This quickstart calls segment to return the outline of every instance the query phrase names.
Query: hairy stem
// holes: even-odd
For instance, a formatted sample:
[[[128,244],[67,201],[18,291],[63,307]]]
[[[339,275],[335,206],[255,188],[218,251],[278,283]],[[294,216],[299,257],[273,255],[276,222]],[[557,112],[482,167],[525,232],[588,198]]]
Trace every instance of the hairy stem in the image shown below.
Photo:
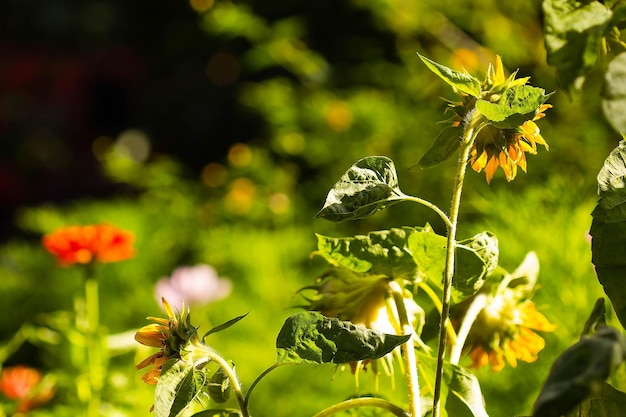
[[[238,404],[241,412],[241,417],[250,417],[247,407],[247,403],[244,397],[242,389],[235,371],[226,360],[221,357],[218,353],[211,349],[207,347],[206,353],[209,358],[217,363],[228,377],[233,391],[237,399]]]
[[[467,124],[463,133],[460,156],[453,190],[451,206],[449,218],[450,222],[448,229],[442,298],[442,305],[436,369],[435,382],[433,397],[433,412],[432,417],[440,417],[440,405],[441,387],[443,376],[443,372],[444,358],[446,350],[447,336],[446,330],[449,320],[451,286],[454,272],[456,245],[456,234],[462,193],[466,170],[469,159],[469,154],[476,136],[482,126],[477,124],[480,122],[480,114],[476,111],[472,111],[467,117]]]
[[[343,411],[360,407],[374,407],[381,408],[388,411],[398,417],[409,417],[405,410],[383,399],[367,397],[357,398],[344,401],[345,402],[338,403],[322,411],[313,417],[327,417]]]
[[[389,282],[389,288],[394,301],[403,333],[412,335],[408,341],[401,345],[401,349],[405,363],[405,367],[409,400],[409,415],[413,417],[421,417],[421,411],[420,394],[417,367],[413,337],[414,333],[414,329],[409,320],[400,285],[394,281]]]

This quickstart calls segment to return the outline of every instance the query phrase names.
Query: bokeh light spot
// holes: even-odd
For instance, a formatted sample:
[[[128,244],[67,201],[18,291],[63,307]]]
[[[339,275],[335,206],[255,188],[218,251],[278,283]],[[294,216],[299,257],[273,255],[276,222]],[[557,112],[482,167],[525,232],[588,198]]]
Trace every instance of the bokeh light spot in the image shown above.
[[[352,123],[352,114],[349,107],[345,102],[337,100],[332,102],[327,106],[326,115],[326,122],[330,128],[334,131],[338,132],[342,132],[348,130]]]
[[[212,188],[216,188],[222,185],[226,182],[228,175],[227,170],[222,164],[216,163],[210,163],[205,165],[202,171],[201,177],[204,184]]]
[[[256,191],[255,185],[248,178],[238,178],[232,182],[228,193],[225,200],[226,208],[230,211],[237,214],[245,214],[249,212],[252,206],[252,204]]]
[[[288,212],[290,208],[290,200],[289,196],[283,193],[273,193],[269,198],[268,205],[271,211],[276,214],[284,214]]]
[[[202,13],[202,12],[206,12],[208,10],[213,6],[214,2],[214,0],[189,0],[190,5],[194,11]]]
[[[253,154],[251,149],[248,145],[241,143],[236,143],[231,146],[228,152],[228,160],[234,167],[241,168],[248,166],[251,163]]]
[[[93,141],[92,146],[92,152],[95,157],[100,160],[104,159],[114,144],[114,142],[112,138],[108,136],[100,136]]]
[[[282,148],[286,153],[294,155],[300,154],[304,151],[306,144],[304,137],[300,133],[293,132],[281,136],[279,140]]]
[[[115,150],[118,154],[129,158],[136,162],[144,162],[150,154],[151,146],[149,138],[143,131],[136,129],[129,129],[122,132],[117,138],[115,146]]]

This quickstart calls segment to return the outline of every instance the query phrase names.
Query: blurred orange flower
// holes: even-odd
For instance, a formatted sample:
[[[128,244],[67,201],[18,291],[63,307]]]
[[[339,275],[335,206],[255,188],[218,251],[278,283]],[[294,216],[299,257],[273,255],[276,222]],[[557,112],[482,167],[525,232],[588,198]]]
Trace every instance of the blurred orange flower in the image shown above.
[[[54,388],[49,384],[42,384],[42,375],[38,370],[25,366],[20,365],[18,366],[5,368],[0,376],[0,390],[7,399],[12,400],[17,400],[18,404],[17,409],[17,413],[24,413],[50,400],[54,395]]]
[[[60,264],[64,265],[79,264],[87,264],[94,261],[103,262],[118,262],[132,257],[135,253],[133,247],[134,235],[130,232],[122,230],[114,226],[105,224],[98,225],[72,226],[62,228],[44,236],[42,240],[44,248],[56,256]]]
[[[537,311],[533,302],[529,300],[519,301],[506,295],[502,296],[496,296],[479,314],[470,332],[466,345],[474,368],[490,365],[495,372],[504,368],[505,360],[513,367],[517,367],[517,361],[533,362],[537,359],[537,355],[545,346],[544,339],[534,331],[548,332],[554,330],[555,326],[548,321],[544,315]]]

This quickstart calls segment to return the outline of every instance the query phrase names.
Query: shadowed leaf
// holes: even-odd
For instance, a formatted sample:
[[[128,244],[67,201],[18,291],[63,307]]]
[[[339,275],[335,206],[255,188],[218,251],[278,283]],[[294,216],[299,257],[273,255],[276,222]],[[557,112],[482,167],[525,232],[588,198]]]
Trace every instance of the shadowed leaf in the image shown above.
[[[459,126],[450,126],[443,129],[435,140],[430,149],[423,156],[418,163],[419,166],[426,168],[437,165],[451,157],[459,149],[461,142],[461,136],[463,132],[463,128],[460,124]]]

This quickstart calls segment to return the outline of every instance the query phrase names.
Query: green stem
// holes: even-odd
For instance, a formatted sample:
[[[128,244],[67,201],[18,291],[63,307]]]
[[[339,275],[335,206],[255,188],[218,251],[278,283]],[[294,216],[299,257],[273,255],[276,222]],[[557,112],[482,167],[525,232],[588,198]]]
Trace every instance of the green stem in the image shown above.
[[[245,401],[244,397],[243,392],[236,373],[235,371],[226,360],[221,357],[218,353],[207,347],[206,352],[207,356],[212,360],[216,362],[222,369],[225,373],[229,379],[232,388],[237,400],[241,413],[241,417],[250,417],[247,407],[246,399]]]
[[[484,309],[487,304],[487,296],[484,294],[478,294],[470,305],[463,318],[461,325],[457,334],[457,339],[453,345],[450,357],[450,364],[458,365],[465,342],[475,320],[479,313]]]
[[[448,230],[442,299],[442,305],[437,360],[437,364],[433,397],[433,410],[432,417],[440,417],[440,405],[441,387],[443,376],[443,367],[447,341],[446,334],[446,329],[449,318],[451,287],[454,271],[455,259],[457,226],[460,208],[461,198],[467,165],[469,161],[469,154],[476,136],[482,127],[479,123],[481,118],[480,113],[476,111],[472,111],[468,116],[468,123],[464,131],[462,140],[460,157],[453,190],[451,206],[449,218],[450,222]]]
[[[416,197],[404,194],[403,194],[396,197],[392,197],[387,200],[392,201],[398,200],[403,201],[409,201],[417,203],[429,208],[435,212],[443,221],[448,229],[451,227],[451,222],[447,215],[439,208],[435,205],[426,200]]]
[[[418,284],[418,287],[426,293],[433,303],[439,312],[441,313],[442,309],[442,304],[440,299],[438,295],[434,292],[432,288],[426,284],[426,283],[422,282]],[[452,343],[456,343],[457,336],[455,331],[452,325],[449,320],[444,321],[446,325],[447,337]]]
[[[252,392],[256,386],[260,381],[263,378],[272,371],[282,365],[284,365],[284,363],[276,363],[271,366],[265,370],[253,381],[248,390],[244,399],[244,405],[247,409],[250,397],[250,396]]]
[[[407,384],[409,400],[409,415],[413,417],[421,417],[421,409],[419,383],[417,371],[417,362],[416,358],[413,338],[414,330],[409,320],[400,285],[395,281],[389,282],[389,288],[394,300],[403,334],[410,334],[411,336],[405,343],[401,345],[401,349],[405,363]]]
[[[327,417],[343,411],[360,407],[375,407],[384,409],[399,417],[409,417],[405,410],[383,399],[367,397],[368,398],[355,398],[338,403],[318,413],[313,417]]]
[[[85,282],[85,306],[87,319],[86,338],[88,371],[89,381],[89,395],[87,413],[88,417],[95,417],[99,416],[100,403],[104,377],[104,367],[102,353],[102,344],[100,338],[99,297],[98,281],[93,272],[92,266],[88,264]]]

